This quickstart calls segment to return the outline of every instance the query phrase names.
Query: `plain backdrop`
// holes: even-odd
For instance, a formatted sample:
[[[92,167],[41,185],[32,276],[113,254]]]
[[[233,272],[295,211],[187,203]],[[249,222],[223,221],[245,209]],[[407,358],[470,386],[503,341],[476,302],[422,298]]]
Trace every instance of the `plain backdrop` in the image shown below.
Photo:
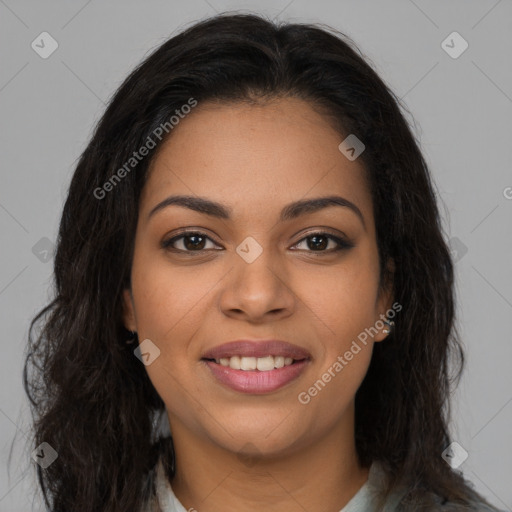
[[[468,366],[453,400],[453,436],[469,455],[459,469],[473,482],[477,490],[502,509],[512,510],[512,337],[512,174],[511,170],[512,100],[512,3],[508,0],[371,0],[318,0],[230,1],[220,0],[72,1],[0,0],[0,117],[1,121],[0,254],[1,373],[0,402],[0,511],[43,510],[36,490],[34,462],[23,447],[30,424],[28,402],[23,391],[21,377],[29,320],[49,299],[53,260],[52,253],[65,194],[76,163],[111,95],[136,64],[167,38],[196,21],[223,11],[255,12],[286,21],[326,23],[351,37],[387,84],[401,97],[412,114],[409,118],[434,177],[444,223],[456,261],[458,324],[466,349]],[[9,453],[14,435],[17,439],[8,472]]]

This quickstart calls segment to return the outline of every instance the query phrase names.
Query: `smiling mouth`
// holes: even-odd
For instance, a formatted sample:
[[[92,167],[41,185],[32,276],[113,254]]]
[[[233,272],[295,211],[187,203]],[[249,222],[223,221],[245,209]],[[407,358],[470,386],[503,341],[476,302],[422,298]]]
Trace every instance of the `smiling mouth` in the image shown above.
[[[236,356],[216,359],[210,358],[203,358],[203,360],[213,362],[223,367],[230,368],[234,370],[255,371],[264,372],[282,368],[307,360],[307,358],[298,359],[294,359],[290,357],[268,355],[264,357],[256,357]]]
[[[295,360],[290,357],[268,355],[270,356],[258,357],[232,356],[228,358],[202,358],[202,360],[217,383],[237,392],[260,395],[277,391],[300,377],[307,368],[311,362],[310,358],[304,358]]]

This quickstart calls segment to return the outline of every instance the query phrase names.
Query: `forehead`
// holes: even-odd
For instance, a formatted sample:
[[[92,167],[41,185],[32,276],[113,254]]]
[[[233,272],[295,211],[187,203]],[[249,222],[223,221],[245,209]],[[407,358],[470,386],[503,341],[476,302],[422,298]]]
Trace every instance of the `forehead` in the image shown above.
[[[331,123],[310,104],[298,98],[280,98],[258,105],[243,103],[230,104],[206,102],[199,105],[177,125],[159,150],[150,167],[148,179],[141,196],[141,210],[147,212],[157,203],[171,194],[199,195],[229,205],[236,212],[254,213],[255,208],[280,209],[283,204],[303,198],[338,194],[357,204],[369,222],[373,214],[370,194],[366,182],[365,170],[361,159],[351,161],[337,148],[345,137],[334,129]]]

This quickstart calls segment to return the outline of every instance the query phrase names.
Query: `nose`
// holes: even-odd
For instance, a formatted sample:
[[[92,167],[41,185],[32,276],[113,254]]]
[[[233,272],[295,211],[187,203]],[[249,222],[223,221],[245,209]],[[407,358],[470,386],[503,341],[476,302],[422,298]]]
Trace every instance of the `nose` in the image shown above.
[[[266,249],[251,263],[238,255],[234,255],[234,267],[225,282],[225,287],[220,296],[220,308],[225,315],[233,318],[242,319],[252,323],[261,323],[271,320],[286,318],[292,314],[298,300],[292,289],[288,273],[284,265],[279,263],[274,256],[271,250]]]

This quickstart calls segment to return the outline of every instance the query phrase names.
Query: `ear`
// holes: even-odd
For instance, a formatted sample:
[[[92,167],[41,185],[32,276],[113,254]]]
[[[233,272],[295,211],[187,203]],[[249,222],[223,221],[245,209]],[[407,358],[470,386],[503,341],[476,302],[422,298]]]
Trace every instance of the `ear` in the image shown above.
[[[125,328],[131,331],[135,332],[137,331],[133,299],[130,288],[125,288],[123,291],[123,321]]]
[[[386,267],[389,273],[379,292],[378,298],[376,304],[376,311],[377,315],[375,319],[375,322],[379,321],[378,324],[379,326],[384,319],[388,310],[392,308],[393,300],[393,288],[394,278],[393,278],[396,267],[393,259],[389,257]],[[384,323],[383,327],[379,331],[374,337],[374,341],[377,342],[383,341],[389,334],[382,331],[391,327]]]

